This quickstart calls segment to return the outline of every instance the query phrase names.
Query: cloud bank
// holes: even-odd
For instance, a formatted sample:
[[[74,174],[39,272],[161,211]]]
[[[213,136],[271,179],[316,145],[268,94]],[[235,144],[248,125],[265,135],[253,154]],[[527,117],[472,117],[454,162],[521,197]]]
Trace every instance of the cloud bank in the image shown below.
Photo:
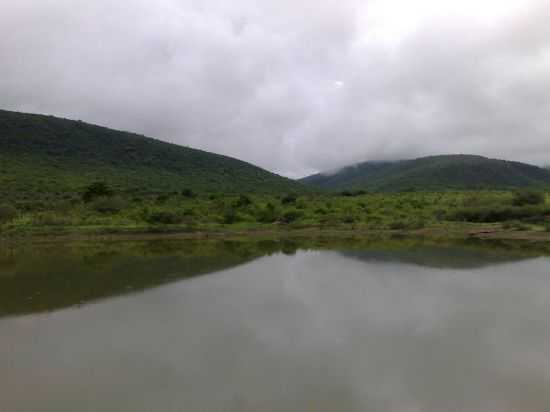
[[[302,0],[226,1],[216,0],[118,0],[20,0],[3,5],[0,15],[0,108],[52,114],[142,133],[176,143],[234,156],[291,177],[360,161],[394,159],[441,153],[472,153],[542,164],[550,163],[550,8],[543,0],[460,1],[411,0]]]

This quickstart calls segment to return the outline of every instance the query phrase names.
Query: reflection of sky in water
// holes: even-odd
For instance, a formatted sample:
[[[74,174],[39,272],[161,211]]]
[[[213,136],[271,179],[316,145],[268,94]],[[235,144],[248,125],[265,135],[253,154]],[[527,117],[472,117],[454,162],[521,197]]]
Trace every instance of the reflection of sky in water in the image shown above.
[[[53,313],[0,320],[0,411],[8,411],[328,411],[448,411],[550,411],[550,265],[550,259],[542,258],[472,270],[435,269],[399,263],[367,262],[332,252],[299,252],[293,256],[277,255],[263,258],[246,265],[212,275],[187,280],[147,292]]]

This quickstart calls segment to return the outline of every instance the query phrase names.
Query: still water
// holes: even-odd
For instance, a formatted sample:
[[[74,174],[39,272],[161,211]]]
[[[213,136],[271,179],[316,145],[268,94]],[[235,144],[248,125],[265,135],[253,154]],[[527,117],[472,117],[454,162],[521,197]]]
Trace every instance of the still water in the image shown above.
[[[524,250],[466,245],[428,245],[409,242],[263,242],[150,242],[3,247],[0,256],[0,412],[69,411],[180,411],[184,412],[251,411],[493,412],[550,411],[550,259]]]

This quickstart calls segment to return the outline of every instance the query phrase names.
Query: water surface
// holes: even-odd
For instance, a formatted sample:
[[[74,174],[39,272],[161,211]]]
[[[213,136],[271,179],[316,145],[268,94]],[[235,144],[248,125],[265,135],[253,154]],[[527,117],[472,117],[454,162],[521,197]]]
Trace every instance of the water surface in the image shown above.
[[[438,411],[550,411],[550,258],[515,250],[457,245],[428,245],[406,242],[367,243],[219,242],[145,242],[117,244],[46,245],[2,250],[0,264],[0,411],[290,411]]]

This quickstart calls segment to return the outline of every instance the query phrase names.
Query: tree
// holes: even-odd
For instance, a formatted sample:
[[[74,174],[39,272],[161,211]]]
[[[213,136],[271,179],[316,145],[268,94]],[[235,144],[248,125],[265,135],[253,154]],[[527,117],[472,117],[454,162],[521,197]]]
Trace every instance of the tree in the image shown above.
[[[113,196],[113,192],[108,186],[105,182],[95,182],[88,186],[83,194],[82,198],[84,202],[88,203],[99,197],[109,197]]]
[[[514,196],[512,201],[513,205],[517,206],[532,205],[540,205],[545,203],[545,197],[544,193],[539,192],[532,190],[524,190],[520,191],[514,192]]]
[[[17,217],[18,213],[16,208],[10,205],[4,204],[0,206],[0,224],[9,222]]]

